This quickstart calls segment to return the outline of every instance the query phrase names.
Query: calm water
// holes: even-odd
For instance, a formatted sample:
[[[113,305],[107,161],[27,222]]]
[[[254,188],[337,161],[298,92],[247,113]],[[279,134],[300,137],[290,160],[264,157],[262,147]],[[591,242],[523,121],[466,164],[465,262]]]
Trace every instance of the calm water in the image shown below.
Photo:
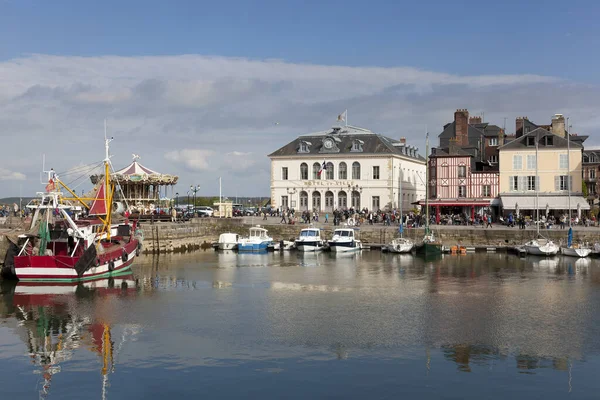
[[[37,287],[3,284],[0,302],[0,398],[112,399],[187,398],[423,398],[428,399],[589,398],[600,397],[600,312],[600,261],[526,258],[502,254],[451,256],[427,262],[417,258],[373,252],[350,256],[284,254],[251,255],[221,254],[210,251],[191,254],[139,258],[130,277],[97,283],[95,287]]]

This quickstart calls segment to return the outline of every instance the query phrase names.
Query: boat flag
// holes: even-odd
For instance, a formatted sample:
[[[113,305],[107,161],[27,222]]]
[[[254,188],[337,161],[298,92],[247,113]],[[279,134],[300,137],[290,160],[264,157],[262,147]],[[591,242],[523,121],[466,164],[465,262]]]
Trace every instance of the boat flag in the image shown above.
[[[337,120],[338,121],[342,122],[346,122],[347,120],[347,110],[344,111],[344,112],[338,115]]]
[[[320,170],[318,172],[318,176],[320,177],[322,173],[326,168],[326,162],[324,161],[321,166]]]

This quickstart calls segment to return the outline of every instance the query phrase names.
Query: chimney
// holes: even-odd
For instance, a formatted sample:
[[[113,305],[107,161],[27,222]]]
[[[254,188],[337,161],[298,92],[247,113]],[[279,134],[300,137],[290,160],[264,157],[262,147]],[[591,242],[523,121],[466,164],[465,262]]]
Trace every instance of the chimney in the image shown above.
[[[553,133],[564,138],[565,136],[565,119],[563,115],[561,114],[555,114],[553,118],[552,117],[551,129],[552,133]]]
[[[482,122],[482,117],[480,116],[475,116],[473,117],[469,117],[469,124],[472,125],[477,124],[481,124]]]
[[[526,118],[528,117],[518,117],[516,118],[515,129],[515,137],[517,138],[523,135],[523,130],[524,120],[528,119]]]
[[[467,109],[457,109],[454,115],[455,127],[455,137],[459,146],[468,146],[468,128],[469,114]]]
[[[406,144],[406,139],[405,137],[401,137],[399,141],[401,142],[399,143]]]
[[[451,155],[456,155],[458,152],[458,148],[460,145],[459,139],[457,138],[450,138],[449,141],[448,154]]]

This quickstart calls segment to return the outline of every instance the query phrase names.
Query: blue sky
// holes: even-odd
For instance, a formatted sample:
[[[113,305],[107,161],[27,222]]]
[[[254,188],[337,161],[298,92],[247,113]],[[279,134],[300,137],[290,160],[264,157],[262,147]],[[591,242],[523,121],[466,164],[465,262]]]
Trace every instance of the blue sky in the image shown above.
[[[0,47],[0,58],[7,59],[27,53],[71,55],[153,55],[198,54],[256,58],[280,58],[290,62],[358,66],[388,66],[407,65],[459,74],[535,73],[577,80],[598,80],[597,68],[600,52],[600,3],[595,1],[407,1],[133,1],[59,1],[5,0],[0,2],[0,36],[6,39]]]
[[[434,138],[458,108],[468,108],[472,115],[485,113],[486,121],[502,126],[506,117],[508,134],[514,130],[515,117],[525,115],[538,124],[548,124],[555,113],[563,113],[574,124],[573,132],[591,135],[586,145],[600,145],[600,79],[596,69],[600,56],[600,3],[587,1],[404,2],[396,1],[82,1],[0,0],[0,139],[5,143],[18,140],[28,146],[15,146],[0,159],[0,197],[39,190],[39,162],[44,152],[57,171],[65,171],[100,159],[103,120],[107,118],[111,135],[115,135],[113,164],[118,168],[130,163],[131,153],[142,155],[142,163],[155,170],[179,175],[182,187],[201,183],[204,194],[218,194],[218,175],[223,176],[225,195],[268,195],[270,178],[269,154],[300,134],[327,129],[336,123],[335,117],[347,108],[350,123],[393,137],[402,137],[424,150],[423,132],[428,129]]]

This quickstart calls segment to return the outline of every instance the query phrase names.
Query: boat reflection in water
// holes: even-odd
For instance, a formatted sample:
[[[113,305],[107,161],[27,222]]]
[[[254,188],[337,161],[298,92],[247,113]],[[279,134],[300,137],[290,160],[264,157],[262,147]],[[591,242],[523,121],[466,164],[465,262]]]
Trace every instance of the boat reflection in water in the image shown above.
[[[36,367],[33,373],[42,375],[38,388],[40,398],[46,398],[50,392],[53,376],[62,370],[61,364],[72,359],[76,349],[86,348],[98,354],[101,360],[101,375],[102,399],[106,398],[110,374],[115,371],[115,349],[120,350],[125,342],[140,331],[138,325],[122,325],[119,340],[114,341],[110,317],[116,312],[110,306],[110,297],[135,296],[137,292],[136,283],[130,271],[127,275],[90,281],[68,283],[18,282],[2,281],[2,295],[4,304],[18,321],[15,331],[26,344],[31,361]]]

